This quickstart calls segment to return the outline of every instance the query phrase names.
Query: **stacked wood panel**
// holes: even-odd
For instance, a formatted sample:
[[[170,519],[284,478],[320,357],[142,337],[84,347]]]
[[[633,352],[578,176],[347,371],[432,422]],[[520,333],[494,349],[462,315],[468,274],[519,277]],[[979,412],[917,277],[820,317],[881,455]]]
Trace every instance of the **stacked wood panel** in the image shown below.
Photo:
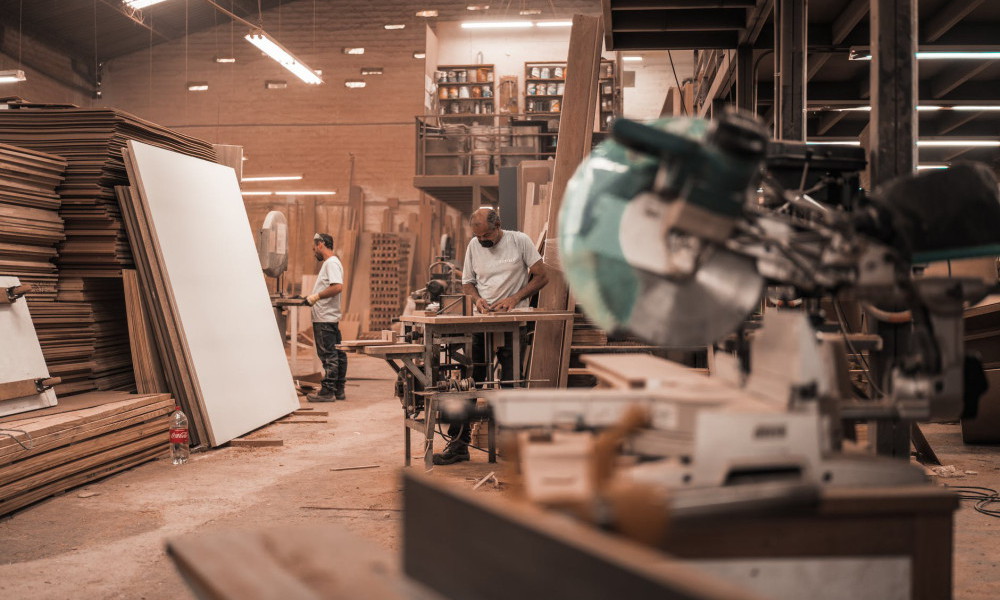
[[[173,407],[173,400],[166,394],[138,396],[117,392],[98,392],[61,400],[58,406],[0,420],[0,428],[10,435],[0,436],[0,517],[35,502],[163,455],[168,447],[169,416]]]

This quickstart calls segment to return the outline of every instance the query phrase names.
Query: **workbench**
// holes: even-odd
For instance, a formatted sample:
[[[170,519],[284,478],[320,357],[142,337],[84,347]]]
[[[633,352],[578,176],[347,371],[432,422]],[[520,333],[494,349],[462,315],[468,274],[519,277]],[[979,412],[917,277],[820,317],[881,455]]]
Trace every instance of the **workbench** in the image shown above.
[[[565,321],[566,344],[570,344],[574,314],[570,311],[544,311],[532,309],[517,309],[513,311],[470,315],[437,315],[413,314],[400,317],[405,330],[404,337],[413,343],[390,343],[376,340],[370,341],[345,342],[340,346],[346,351],[353,351],[385,360],[397,374],[397,395],[401,400],[404,412],[404,459],[406,467],[412,463],[411,431],[415,430],[424,435],[424,461],[427,468],[432,467],[433,445],[439,403],[448,399],[472,400],[482,395],[482,390],[470,389],[439,390],[438,383],[450,379],[456,371],[460,378],[471,378],[473,366],[472,351],[473,336],[481,334],[510,334],[512,339],[513,369],[510,386],[523,388],[521,347],[522,341],[521,327],[527,324],[542,321]],[[489,422],[488,451],[490,463],[496,461],[496,426]],[[492,345],[486,344],[486,362],[491,365],[494,357]],[[498,385],[491,373],[485,383],[492,382]]]

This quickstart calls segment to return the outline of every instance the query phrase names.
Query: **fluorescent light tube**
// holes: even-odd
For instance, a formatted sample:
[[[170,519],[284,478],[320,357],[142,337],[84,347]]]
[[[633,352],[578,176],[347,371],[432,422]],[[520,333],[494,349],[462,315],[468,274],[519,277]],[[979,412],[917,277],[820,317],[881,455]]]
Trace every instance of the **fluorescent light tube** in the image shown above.
[[[26,77],[23,70],[15,69],[17,70],[6,70],[0,71],[0,83],[14,83],[26,81]]]
[[[294,74],[307,84],[320,84],[324,82],[314,71],[299,60],[280,44],[269,37],[263,32],[246,34],[245,38],[289,71]]]
[[[511,29],[530,28],[534,26],[534,22],[528,21],[476,21],[474,22],[463,22],[460,26],[464,29]]]
[[[643,57],[641,56],[623,56],[622,59],[625,62],[641,62],[643,61]]]
[[[917,51],[915,57],[919,60],[996,60],[1000,59],[1000,51]],[[870,50],[866,49],[850,49],[849,60],[862,61],[869,61],[873,59]]]
[[[537,27],[568,27],[572,26],[572,21],[540,21],[535,23]]]
[[[344,47],[342,50],[343,53],[349,55],[363,55],[365,52],[365,48],[361,47],[353,47],[355,48]]]
[[[282,80],[269,80],[265,82],[265,89],[283,89],[287,88],[287,82]]]
[[[366,86],[366,82],[362,80],[345,80],[345,87],[355,89],[359,88],[363,88]]]
[[[362,76],[368,76],[383,75],[384,71],[383,67],[362,67],[360,71]]]
[[[244,196],[267,196],[274,195],[274,192],[270,191],[244,191],[240,193]]]
[[[187,86],[188,91],[206,91],[210,88],[207,82],[190,82]]]
[[[437,10],[423,10],[416,12],[416,17],[423,17],[428,18],[433,17],[437,17],[439,13]]]
[[[917,140],[917,147],[1000,147],[1000,140],[978,140],[958,139],[956,140]],[[860,141],[842,140],[823,141],[819,140],[811,140],[806,143],[812,145],[822,144],[846,146],[860,146]]]
[[[467,5],[467,10],[472,11],[484,11],[489,9],[491,5]]]
[[[519,11],[519,15],[524,16],[528,16],[539,15],[543,12],[539,9],[524,9]]]
[[[427,54],[423,51],[414,51],[413,54],[413,58],[418,59],[425,59]]]
[[[164,0],[123,0],[123,4],[133,9],[141,9],[166,1]]]
[[[947,164],[921,164],[917,166],[917,170],[943,169],[947,169],[951,166]]]
[[[401,30],[405,28],[407,26],[404,24],[387,24],[383,25],[384,29],[389,30]]]
[[[274,195],[301,196],[316,196],[331,195],[335,195],[338,193],[335,191],[276,191]]]
[[[236,57],[217,57],[214,59],[216,63],[227,64],[236,63]]]
[[[303,180],[303,175],[288,175],[286,176],[263,176],[243,177],[241,181],[244,182],[253,182],[276,181],[284,181]]]

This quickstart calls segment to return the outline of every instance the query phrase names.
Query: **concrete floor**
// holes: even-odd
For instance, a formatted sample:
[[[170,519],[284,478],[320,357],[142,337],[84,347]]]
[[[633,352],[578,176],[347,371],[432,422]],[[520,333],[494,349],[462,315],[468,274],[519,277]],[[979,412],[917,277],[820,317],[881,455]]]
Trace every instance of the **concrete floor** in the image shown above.
[[[314,406],[319,410],[330,410],[329,424],[272,424],[249,437],[281,437],[284,447],[252,449],[224,448],[194,455],[187,465],[175,467],[164,458],[34,506],[0,522],[0,598],[64,599],[77,597],[179,600],[192,597],[164,553],[164,540],[189,533],[248,525],[276,525],[327,522],[338,523],[395,552],[399,547],[400,471],[402,463],[402,430],[399,404],[392,396],[393,372],[380,360],[351,357],[348,402]],[[956,518],[956,599],[1000,599],[1000,522],[963,506]],[[1000,449],[963,447],[957,426],[934,425],[925,430],[944,463],[979,473],[948,482],[1000,489]],[[436,468],[432,474],[465,485],[495,469],[476,451],[472,463]],[[332,468],[378,464],[376,469],[330,472]],[[339,510],[315,510],[307,506],[333,507]]]

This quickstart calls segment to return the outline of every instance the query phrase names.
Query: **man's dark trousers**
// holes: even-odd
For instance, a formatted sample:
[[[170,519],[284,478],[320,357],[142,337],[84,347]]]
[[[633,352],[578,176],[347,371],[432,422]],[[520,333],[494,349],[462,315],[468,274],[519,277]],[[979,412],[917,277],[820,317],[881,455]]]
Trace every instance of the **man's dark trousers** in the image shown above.
[[[314,338],[318,356],[323,363],[324,375],[322,382],[322,391],[332,393],[338,392],[343,393],[345,388],[347,365],[347,357],[345,352],[337,349],[337,345],[341,343],[342,338],[338,323],[334,322],[313,323]]]
[[[477,382],[482,382],[492,379],[489,374],[489,370],[493,365],[486,365],[486,346],[488,338],[492,339],[492,334],[474,334],[472,343],[473,379]],[[513,336],[509,333],[504,333],[504,346],[495,349],[501,368],[501,380],[511,380],[513,376]],[[463,424],[453,423],[449,426],[448,434],[449,438],[456,438],[460,441],[469,444],[471,440],[471,425],[467,423]],[[502,384],[501,387],[508,388],[514,386],[511,384]]]

